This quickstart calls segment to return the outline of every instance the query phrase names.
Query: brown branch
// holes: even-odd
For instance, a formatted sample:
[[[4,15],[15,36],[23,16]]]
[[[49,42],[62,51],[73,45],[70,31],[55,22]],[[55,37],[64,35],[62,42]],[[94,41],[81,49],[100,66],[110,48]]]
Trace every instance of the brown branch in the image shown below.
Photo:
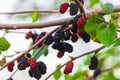
[[[59,10],[27,10],[29,11],[25,10],[27,11],[21,11],[9,12],[0,12],[0,14],[7,14],[12,15],[19,14],[32,13],[36,12],[41,13],[59,13]]]
[[[73,16],[71,17],[62,19],[50,21],[35,23],[31,23],[17,24],[0,24],[0,29],[26,29],[39,28],[43,28],[47,27],[60,25],[67,24],[71,22],[73,18]],[[105,12],[100,8],[89,8],[85,10],[86,14],[85,12],[86,18],[90,18],[89,17],[94,15],[97,14],[105,15]],[[114,12],[119,12],[120,10],[120,6],[115,6],[115,8]]]
[[[104,48],[106,47],[103,46],[101,47],[96,49],[82,54],[82,55],[77,56],[72,59],[73,61],[77,59],[86,55],[91,54],[95,52],[97,52],[103,49]],[[67,63],[68,62],[65,63],[58,68],[48,76],[44,79],[47,80],[55,73],[60,69],[66,65]]]

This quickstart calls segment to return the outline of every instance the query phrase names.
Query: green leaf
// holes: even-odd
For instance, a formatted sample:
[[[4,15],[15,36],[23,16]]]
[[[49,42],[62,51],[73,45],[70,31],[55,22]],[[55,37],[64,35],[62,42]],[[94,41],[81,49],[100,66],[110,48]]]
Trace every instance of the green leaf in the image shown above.
[[[64,74],[64,80],[71,80],[72,78],[73,77],[68,74]]]
[[[90,64],[90,60],[92,56],[93,55],[87,55],[84,61],[84,65],[89,65]]]
[[[75,71],[74,75],[73,75],[71,80],[77,80],[80,76],[84,76],[80,74],[82,74],[82,71],[80,70],[76,72]]]
[[[87,20],[85,25],[84,28],[86,32],[89,34],[96,34],[96,30],[97,30],[98,26],[102,22],[99,20],[97,18],[100,18],[100,19],[104,20],[103,16],[100,15],[93,16],[88,19]],[[96,17],[97,17],[97,18]]]
[[[39,52],[35,57],[36,61],[41,55],[45,54],[47,49],[48,49],[48,45],[43,45],[45,46],[42,46],[41,50]],[[39,48],[36,50],[37,51]]]
[[[54,79],[57,80],[62,76],[62,71],[61,73],[60,68],[54,75]],[[56,66],[58,67],[57,68],[61,66],[60,64]]]
[[[0,51],[4,51],[9,49],[10,45],[10,43],[4,38],[0,38]]]
[[[112,47],[116,47],[120,46],[120,40],[116,41],[112,46]]]
[[[100,1],[98,0],[90,0],[89,3],[89,7],[92,7]]]
[[[105,24],[107,23],[102,23],[98,26],[97,33],[97,37],[100,42],[105,46],[110,46],[112,44],[116,37],[117,33],[116,25],[113,23],[112,23],[109,25]]]
[[[107,71],[107,73],[102,80],[120,80],[120,78],[116,78],[114,75],[114,74],[113,70],[109,70],[111,71]]]
[[[36,22],[39,18],[39,13],[38,12],[34,12],[32,15],[32,22]]]
[[[46,47],[46,49],[44,53],[44,56],[47,56],[48,54],[48,47]]]
[[[105,13],[109,14],[113,12],[114,11],[114,7],[112,3],[105,3],[107,4],[102,4],[101,7],[104,11]]]

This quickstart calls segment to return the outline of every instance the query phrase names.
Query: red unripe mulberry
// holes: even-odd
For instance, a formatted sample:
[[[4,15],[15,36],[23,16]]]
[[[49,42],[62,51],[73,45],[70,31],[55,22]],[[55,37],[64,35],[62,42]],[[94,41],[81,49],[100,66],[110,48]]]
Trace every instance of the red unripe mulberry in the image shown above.
[[[66,12],[69,6],[69,3],[66,2],[60,5],[60,9],[59,12],[62,14]]]
[[[14,62],[11,62],[7,67],[9,72],[12,72],[14,68],[14,64],[15,66]]]
[[[82,27],[83,26],[85,22],[85,18],[82,16],[78,18],[77,25],[78,27]]]
[[[64,70],[64,74],[68,74],[71,73],[74,65],[72,61],[68,61]]]
[[[30,31],[27,33],[26,34],[25,38],[28,39],[32,37],[33,33]]]
[[[37,66],[37,61],[33,58],[28,58],[28,64],[29,64],[31,68],[36,68]]]

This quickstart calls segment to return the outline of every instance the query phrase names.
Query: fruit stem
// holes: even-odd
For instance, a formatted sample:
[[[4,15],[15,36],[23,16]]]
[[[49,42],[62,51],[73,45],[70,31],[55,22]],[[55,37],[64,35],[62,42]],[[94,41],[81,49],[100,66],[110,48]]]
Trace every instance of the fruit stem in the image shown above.
[[[12,78],[18,70],[17,68],[15,71],[7,80],[11,80],[9,79]]]

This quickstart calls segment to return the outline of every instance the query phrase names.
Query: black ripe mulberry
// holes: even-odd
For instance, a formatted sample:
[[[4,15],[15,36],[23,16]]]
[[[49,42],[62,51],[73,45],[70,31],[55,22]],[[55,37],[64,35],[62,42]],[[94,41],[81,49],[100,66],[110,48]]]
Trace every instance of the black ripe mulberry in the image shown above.
[[[54,49],[56,49],[60,51],[69,52],[69,53],[73,51],[73,46],[71,44],[64,42],[57,42],[53,44],[52,47]]]
[[[18,67],[19,70],[25,70],[28,66],[29,68],[29,65],[27,59],[28,58],[23,57],[19,60],[21,61],[19,62],[17,67]]]
[[[72,21],[72,27],[71,31],[74,33],[76,33],[78,29],[77,22],[79,17],[81,17],[81,15],[79,14],[75,16]]]
[[[41,36],[45,36],[46,34],[46,32],[41,32],[40,34]]]
[[[60,39],[61,41],[64,37],[64,31],[62,29],[58,28],[55,33],[54,38],[53,37],[54,42],[60,42]]]
[[[102,71],[98,68],[96,69],[95,70],[93,74],[93,76],[94,78],[98,76],[101,72]]]
[[[45,74],[47,70],[47,68],[45,64],[41,61],[39,61],[38,63],[37,61],[37,66],[41,73],[41,74]]]
[[[90,70],[93,70],[97,68],[98,64],[98,60],[96,56],[93,56],[91,59],[89,67]]]
[[[90,35],[85,32],[83,36],[82,37],[83,41],[87,43],[90,41]]]
[[[36,78],[38,80],[41,78],[41,73],[39,69],[37,68],[30,68],[29,73],[30,76]]]
[[[76,43],[78,39],[78,35],[75,33],[74,32],[71,36],[71,40],[74,44],[75,41]]]
[[[69,40],[71,36],[71,32],[70,31],[66,31],[64,36],[64,40]]]
[[[37,39],[38,33],[37,35],[36,33],[32,35],[33,45],[35,42],[36,37]]]
[[[70,15],[72,16],[78,13],[78,5],[74,3],[71,3],[70,6]]]
[[[46,45],[50,45],[53,41],[53,37],[54,36],[50,35],[44,40],[44,42]]]

